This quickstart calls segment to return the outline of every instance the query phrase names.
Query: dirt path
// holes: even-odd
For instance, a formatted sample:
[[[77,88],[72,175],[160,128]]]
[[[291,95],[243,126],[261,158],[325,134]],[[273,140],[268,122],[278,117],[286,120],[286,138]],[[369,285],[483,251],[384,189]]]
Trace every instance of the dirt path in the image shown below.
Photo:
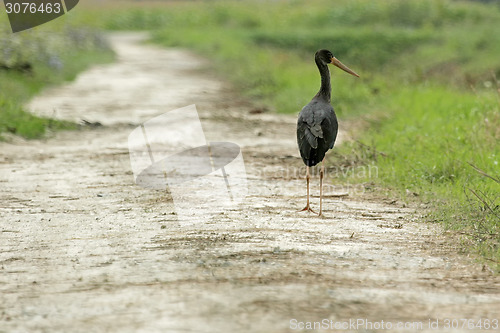
[[[500,280],[449,246],[438,226],[412,221],[410,209],[391,204],[362,200],[351,191],[349,197],[337,197],[346,190],[329,187],[324,204],[326,219],[294,212],[304,205],[304,182],[295,170],[304,171],[295,144],[295,118],[251,112],[251,106],[237,99],[223,83],[207,76],[202,70],[207,62],[182,50],[166,50],[139,43],[145,36],[137,34],[112,35],[112,42],[118,54],[118,63],[93,68],[67,86],[48,91],[30,103],[31,110],[67,119],[97,121],[106,126],[60,133],[45,141],[0,143],[0,332],[293,332],[309,322],[324,320],[318,332],[334,331],[335,325],[350,325],[342,331],[375,331],[390,322],[395,333],[397,322],[411,322],[418,326],[408,330],[430,332],[429,319],[444,327],[447,319],[473,319],[500,319]],[[172,201],[167,193],[141,188],[134,184],[127,147],[127,137],[138,124],[162,113],[196,103],[208,141],[233,141],[242,147],[247,174],[249,194],[243,204],[220,213],[207,221],[188,225],[178,223]],[[317,194],[316,179],[312,191]],[[452,332],[470,331],[464,328]]]

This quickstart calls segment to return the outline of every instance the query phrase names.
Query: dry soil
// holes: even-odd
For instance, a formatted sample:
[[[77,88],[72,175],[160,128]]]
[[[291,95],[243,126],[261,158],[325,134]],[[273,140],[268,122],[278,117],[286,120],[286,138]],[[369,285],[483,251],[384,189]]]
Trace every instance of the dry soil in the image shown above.
[[[396,325],[409,324],[408,331],[432,332],[437,325],[442,332],[470,332],[462,319],[484,320],[490,320],[490,332],[500,317],[500,279],[475,261],[458,253],[439,226],[419,221],[419,211],[394,202],[364,199],[362,187],[344,188],[335,185],[334,168],[328,168],[324,218],[296,211],[305,205],[304,169],[295,144],[295,117],[267,113],[235,95],[227,84],[207,73],[208,62],[182,49],[164,49],[143,43],[146,35],[123,33],[109,36],[118,58],[116,63],[93,67],[69,84],[46,91],[28,104],[31,112],[93,124],[77,131],[59,132],[44,140],[24,141],[16,137],[0,145],[0,332],[297,332],[317,322],[315,331],[327,332],[343,326],[342,331],[405,331]],[[189,224],[180,222],[168,191],[145,189],[134,184],[127,143],[128,134],[142,122],[162,113],[196,103],[207,140],[236,142],[242,149],[249,193],[241,204],[221,210],[207,211],[208,219],[197,219],[195,210]],[[312,179],[313,209],[318,207],[318,178]],[[445,326],[459,326],[454,330]]]

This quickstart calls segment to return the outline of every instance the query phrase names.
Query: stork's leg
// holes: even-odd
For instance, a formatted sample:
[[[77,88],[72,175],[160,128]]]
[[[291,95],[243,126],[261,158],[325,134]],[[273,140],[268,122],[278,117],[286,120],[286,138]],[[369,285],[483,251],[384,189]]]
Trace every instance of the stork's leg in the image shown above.
[[[323,189],[323,185],[324,167],[324,159],[323,159],[320,171],[320,207],[318,216],[322,216],[322,201]]]
[[[310,203],[309,198],[310,197],[309,192],[309,187],[310,179],[309,166],[306,166],[306,173],[307,191],[307,203],[304,209],[300,210],[301,211],[305,211],[312,212],[316,214],[310,207]]]

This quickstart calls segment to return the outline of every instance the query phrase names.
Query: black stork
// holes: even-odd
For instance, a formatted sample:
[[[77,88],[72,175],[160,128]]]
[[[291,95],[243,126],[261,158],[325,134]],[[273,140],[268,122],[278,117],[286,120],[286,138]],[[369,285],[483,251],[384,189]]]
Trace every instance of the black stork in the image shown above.
[[[322,49],[316,52],[315,57],[315,61],[321,76],[321,86],[319,91],[308,104],[304,106],[299,115],[297,125],[297,141],[302,159],[306,166],[307,198],[307,202],[305,208],[300,211],[316,212],[311,209],[309,199],[309,187],[310,177],[309,168],[314,166],[321,162],[320,177],[320,205],[318,217],[322,215],[322,198],[323,192],[322,187],[324,171],[324,160],[326,152],[333,148],[338,132],[338,124],[335,112],[331,104],[331,91],[330,76],[328,64],[332,64],[352,75],[359,77],[359,75],[340,62],[329,50]]]

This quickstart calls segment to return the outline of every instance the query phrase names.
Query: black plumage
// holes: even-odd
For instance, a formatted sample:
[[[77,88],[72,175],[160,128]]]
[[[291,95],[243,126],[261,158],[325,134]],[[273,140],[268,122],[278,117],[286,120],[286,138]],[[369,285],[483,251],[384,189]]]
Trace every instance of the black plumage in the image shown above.
[[[335,143],[338,131],[338,123],[337,118],[331,103],[331,92],[330,73],[328,68],[328,64],[332,64],[353,75],[358,76],[357,74],[344,65],[337,59],[333,55],[330,51],[322,49],[316,52],[315,57],[315,61],[321,76],[321,86],[319,91],[313,98],[301,111],[298,118],[297,127],[297,140],[301,157],[307,168],[307,206],[302,210],[313,211],[309,206],[309,168],[316,165],[324,160],[325,155],[328,150],[332,149]],[[320,210],[319,215],[321,215],[322,180],[324,171],[323,163],[320,173]]]
[[[297,126],[297,139],[301,156],[304,163],[309,167],[315,166],[323,160],[327,151],[334,146],[338,131],[338,122],[332,106],[321,97],[315,96],[313,100],[303,108],[299,116]]]

